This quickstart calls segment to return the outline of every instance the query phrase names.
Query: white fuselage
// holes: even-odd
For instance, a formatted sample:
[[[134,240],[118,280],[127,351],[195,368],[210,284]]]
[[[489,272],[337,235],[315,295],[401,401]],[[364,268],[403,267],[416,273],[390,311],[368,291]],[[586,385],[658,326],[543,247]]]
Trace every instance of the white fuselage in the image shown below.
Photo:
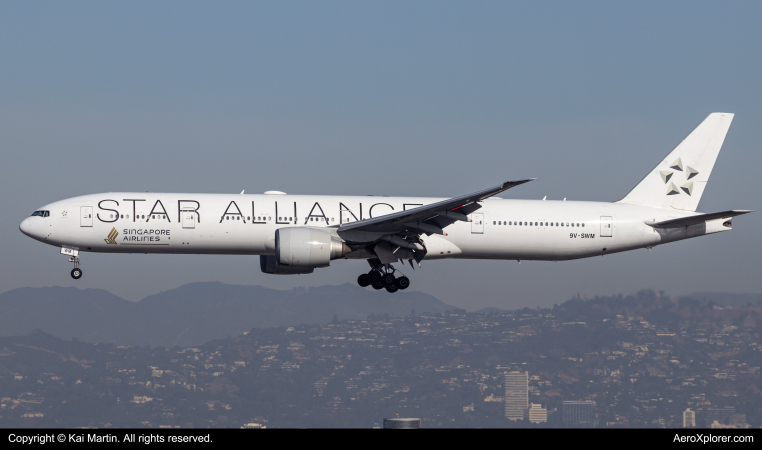
[[[29,217],[22,222],[21,229],[25,234],[50,245],[81,251],[117,253],[151,253],[273,255],[275,229],[290,227],[336,228],[339,224],[376,217],[443,200],[439,198],[353,196],[108,193],[69,198],[40,208],[50,215]],[[470,222],[457,222],[445,228],[446,235],[422,236],[427,249],[426,260],[449,258],[473,259],[568,260],[648,247],[683,239],[730,229],[728,220],[709,221],[700,225],[667,229],[655,229],[645,223],[695,215],[694,212],[646,207],[620,203],[491,199],[483,201],[482,208],[469,216]],[[350,232],[339,237],[351,243],[375,238]],[[370,257],[367,252],[355,251],[345,256],[350,259]]]

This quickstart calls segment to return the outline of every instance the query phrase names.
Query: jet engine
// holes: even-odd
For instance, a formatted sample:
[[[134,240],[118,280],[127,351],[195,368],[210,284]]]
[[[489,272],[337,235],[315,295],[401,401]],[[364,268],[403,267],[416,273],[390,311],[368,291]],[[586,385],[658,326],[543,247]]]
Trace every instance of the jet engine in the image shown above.
[[[302,274],[308,274],[314,272],[313,268],[304,269],[302,268],[279,267],[276,263],[276,258],[272,255],[260,255],[260,265],[262,273],[283,275]]]
[[[340,258],[352,250],[339,238],[325,231],[306,227],[295,227],[291,228],[282,228],[275,231],[275,260],[278,268],[301,269],[311,269],[329,266],[331,260]]]

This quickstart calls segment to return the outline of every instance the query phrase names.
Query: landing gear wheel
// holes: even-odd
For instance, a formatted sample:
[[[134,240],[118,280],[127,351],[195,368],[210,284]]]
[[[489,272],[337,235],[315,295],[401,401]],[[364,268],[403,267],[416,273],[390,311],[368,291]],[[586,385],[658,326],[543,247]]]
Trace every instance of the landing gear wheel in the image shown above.
[[[80,268],[75,268],[71,271],[71,275],[73,279],[77,279],[81,278],[83,272],[82,271]]]
[[[396,292],[399,288],[396,282],[392,282],[392,283],[386,285],[385,287],[387,291],[387,292],[392,293]]]
[[[385,285],[390,285],[394,283],[396,279],[394,275],[392,273],[388,273],[383,275],[382,279]]]
[[[378,279],[372,283],[372,287],[377,290],[379,290],[385,287],[385,285],[381,279]]]
[[[382,275],[379,271],[375,270],[371,270],[367,275],[369,276],[371,283],[372,283],[380,279]]]
[[[405,276],[401,277],[396,280],[397,287],[402,290],[407,289],[410,285],[410,280]]]
[[[362,274],[357,278],[358,285],[362,287],[366,287],[370,285],[371,283],[370,276],[367,274]]]

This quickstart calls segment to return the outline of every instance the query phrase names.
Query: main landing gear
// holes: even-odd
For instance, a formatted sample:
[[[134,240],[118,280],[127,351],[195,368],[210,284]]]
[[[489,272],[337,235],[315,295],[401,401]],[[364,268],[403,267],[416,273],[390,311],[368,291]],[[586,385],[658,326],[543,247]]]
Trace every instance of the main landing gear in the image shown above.
[[[71,274],[72,278],[76,280],[82,277],[83,272],[82,271],[79,267],[79,263],[80,263],[78,256],[71,256],[68,261],[74,263],[74,269],[72,269]]]
[[[362,287],[372,286],[376,290],[385,289],[391,293],[401,289],[407,289],[410,285],[410,280],[404,275],[398,278],[395,275],[396,270],[390,264],[386,264],[388,265],[375,267],[366,274],[361,274],[357,280],[358,284]]]

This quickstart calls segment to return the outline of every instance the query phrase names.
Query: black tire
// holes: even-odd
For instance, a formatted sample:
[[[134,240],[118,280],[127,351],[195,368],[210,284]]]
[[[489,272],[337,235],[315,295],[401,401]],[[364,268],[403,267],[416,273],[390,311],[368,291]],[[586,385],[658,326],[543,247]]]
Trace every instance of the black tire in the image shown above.
[[[80,279],[83,273],[81,269],[80,268],[76,268],[71,271],[71,275],[73,279]]]
[[[383,275],[382,279],[385,285],[390,285],[394,283],[396,279],[394,275],[390,273],[386,273],[388,274]]]
[[[372,283],[380,279],[382,275],[381,274],[379,271],[375,270],[372,270],[367,274],[370,278],[371,283]]]
[[[364,287],[365,287],[369,286],[371,282],[368,274],[361,274],[360,276],[359,274],[357,281],[359,286]]]
[[[380,279],[378,279],[371,284],[374,289],[379,290],[384,288],[385,286],[382,280]]]
[[[410,279],[405,276],[404,276],[397,279],[397,286],[402,290],[407,289],[410,285]]]
[[[394,283],[388,284],[385,287],[387,291],[387,292],[392,293],[396,292],[399,288],[396,282],[392,282]]]

